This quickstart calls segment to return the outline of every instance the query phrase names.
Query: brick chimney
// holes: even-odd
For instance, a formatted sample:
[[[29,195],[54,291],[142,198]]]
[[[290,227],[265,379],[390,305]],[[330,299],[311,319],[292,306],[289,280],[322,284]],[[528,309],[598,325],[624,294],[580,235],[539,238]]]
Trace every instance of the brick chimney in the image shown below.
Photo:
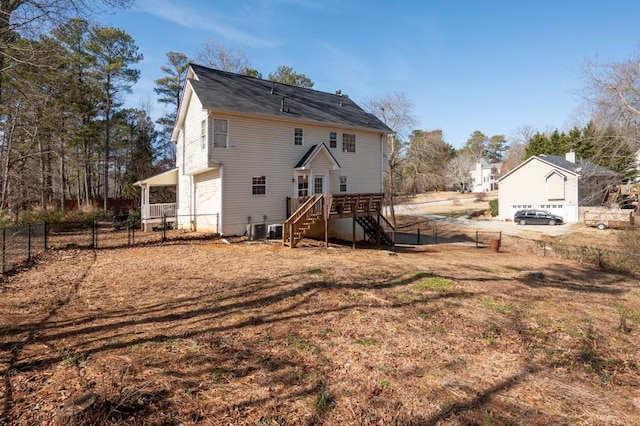
[[[570,151],[565,154],[565,159],[570,162],[575,164],[576,162],[576,153],[572,151]]]

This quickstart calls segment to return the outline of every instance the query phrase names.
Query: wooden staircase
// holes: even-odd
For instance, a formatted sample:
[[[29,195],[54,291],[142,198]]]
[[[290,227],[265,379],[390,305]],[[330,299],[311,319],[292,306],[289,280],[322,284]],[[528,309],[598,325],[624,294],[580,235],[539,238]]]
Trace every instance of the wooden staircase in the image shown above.
[[[311,197],[292,214],[285,222],[283,228],[283,245],[287,245],[293,248],[303,239],[307,231],[312,228],[315,223],[323,218],[324,197],[321,195]]]
[[[305,237],[310,229],[319,221],[325,221],[325,239],[327,239],[327,221],[332,219],[353,218],[353,245],[355,249],[355,226],[357,222],[364,231],[366,241],[387,246],[395,246],[395,229],[382,214],[382,207],[383,193],[361,193],[359,194],[332,194],[312,196],[305,200],[298,200],[302,203],[286,221],[283,225],[283,245],[293,248]],[[288,198],[288,209],[292,207]]]
[[[376,244],[378,243],[378,237],[381,245],[389,246],[393,246],[395,245],[393,236],[385,231],[385,225],[393,234],[394,228],[383,215],[378,216],[382,219],[380,225],[373,216],[358,216],[355,218],[356,222],[361,226],[365,233],[365,239],[370,242]]]

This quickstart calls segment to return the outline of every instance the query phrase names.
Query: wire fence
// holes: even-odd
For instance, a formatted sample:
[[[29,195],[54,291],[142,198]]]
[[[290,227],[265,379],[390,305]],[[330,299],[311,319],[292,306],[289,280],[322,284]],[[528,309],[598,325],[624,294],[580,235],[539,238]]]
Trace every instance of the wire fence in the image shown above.
[[[217,235],[217,226],[207,227],[199,232],[192,228],[186,229],[177,229],[175,225],[175,218],[161,218],[151,232],[141,232],[139,223],[129,219],[125,220],[109,221],[90,220],[69,222],[53,222],[1,228],[0,255],[3,275],[14,271],[24,265],[29,263],[38,255],[48,249],[88,248],[97,249],[104,249],[125,247],[135,245],[159,243],[178,240],[201,239],[211,238]],[[190,216],[201,223],[217,223],[217,215]]]
[[[93,220],[70,222],[35,224],[5,228],[1,228],[0,254],[2,266],[2,274],[7,274],[32,261],[34,257],[48,249],[82,248],[105,249],[180,240],[202,239],[211,238],[217,235],[217,226],[201,231],[190,229],[176,229],[175,219],[163,218],[148,232],[142,232],[134,221],[99,221]],[[503,251],[527,253],[538,256],[553,257],[576,261],[606,270],[633,274],[640,273],[640,254],[597,247],[575,245],[531,239],[489,231],[452,229],[451,227],[424,226],[398,227],[395,235],[397,244],[417,245],[462,243],[466,246],[473,245],[478,248],[490,247],[496,251]],[[194,223],[217,223],[217,215],[202,215],[203,217],[192,216]]]
[[[531,239],[515,236],[503,236],[502,243],[504,248],[508,251],[530,253],[538,256],[567,259],[594,266],[600,269],[632,274],[640,273],[640,254],[627,251],[623,251],[589,246],[575,245]]]
[[[499,231],[473,230],[465,227],[439,226],[431,224],[419,223],[413,223],[396,228],[396,244],[415,245],[444,244],[458,243],[467,246],[473,245],[477,248],[484,248],[488,247],[495,251],[502,251],[526,253],[538,256],[560,258],[594,266],[600,269],[631,274],[640,273],[640,254],[631,252],[590,246],[576,245],[527,238],[503,234]]]

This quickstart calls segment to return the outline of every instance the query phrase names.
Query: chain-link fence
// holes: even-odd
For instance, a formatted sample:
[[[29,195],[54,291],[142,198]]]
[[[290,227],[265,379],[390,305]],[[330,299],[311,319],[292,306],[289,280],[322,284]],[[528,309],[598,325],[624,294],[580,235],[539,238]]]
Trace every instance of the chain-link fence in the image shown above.
[[[15,268],[24,263],[29,261],[36,255],[46,248],[46,224],[18,226],[9,228],[2,228],[1,235],[1,250],[2,272],[4,273]]]
[[[174,221],[163,218],[150,232],[143,232],[139,230],[139,224],[132,220],[114,221],[87,220],[83,221],[47,223],[1,228],[1,242],[0,253],[3,274],[13,271],[25,264],[30,262],[33,258],[46,249],[88,248],[102,249],[123,247],[139,244],[146,244],[178,240],[199,239],[211,238],[218,233],[217,226],[204,229],[200,231],[193,229],[176,229]],[[196,217],[200,222],[217,223],[217,215],[200,215]]]

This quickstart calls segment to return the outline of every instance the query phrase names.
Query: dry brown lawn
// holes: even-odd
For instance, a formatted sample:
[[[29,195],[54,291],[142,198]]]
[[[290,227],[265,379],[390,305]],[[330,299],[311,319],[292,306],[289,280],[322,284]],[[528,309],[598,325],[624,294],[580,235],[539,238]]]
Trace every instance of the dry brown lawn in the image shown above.
[[[2,367],[0,424],[257,425],[314,424],[337,425],[533,425],[561,424],[640,425],[640,291],[637,278],[594,270],[579,264],[505,249],[502,253],[460,245],[425,246],[418,250],[398,248],[396,252],[311,244],[293,250],[272,244],[183,243],[112,250],[78,250],[52,251],[35,267],[0,282],[0,352]],[[85,410],[72,415],[74,399]]]

